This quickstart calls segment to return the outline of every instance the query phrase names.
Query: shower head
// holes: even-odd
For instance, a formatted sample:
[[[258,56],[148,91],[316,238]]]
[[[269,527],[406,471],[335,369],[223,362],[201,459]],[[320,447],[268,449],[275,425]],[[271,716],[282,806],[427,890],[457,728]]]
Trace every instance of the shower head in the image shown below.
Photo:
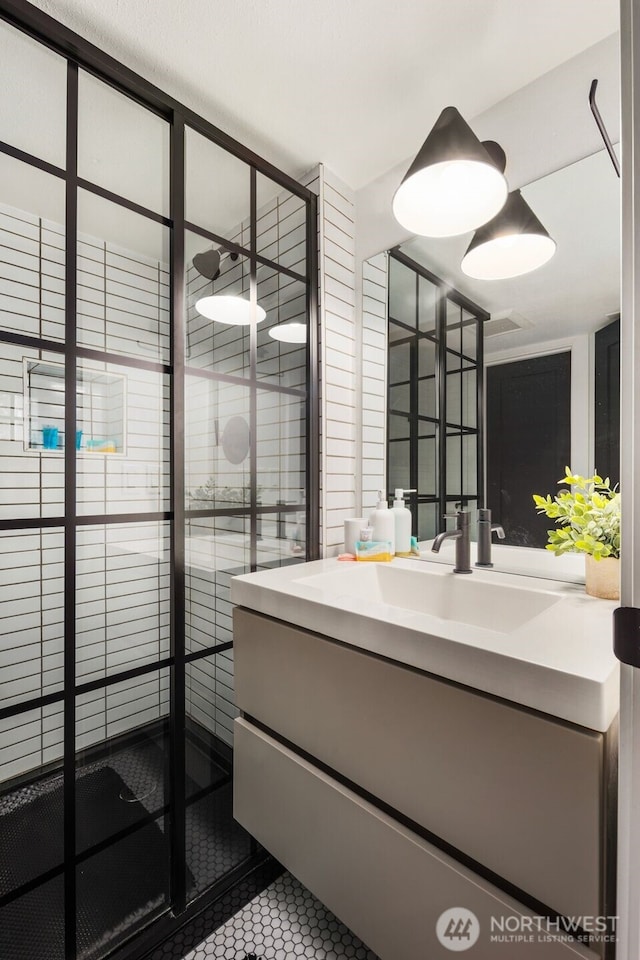
[[[208,280],[215,281],[218,277],[220,273],[220,265],[222,256],[226,254],[234,261],[238,259],[238,253],[229,251],[222,247],[217,248],[198,253],[193,258],[193,265],[198,272]]]
[[[213,281],[219,276],[221,255],[219,250],[213,249],[207,251],[198,253],[193,257],[193,265],[200,274],[207,279]]]

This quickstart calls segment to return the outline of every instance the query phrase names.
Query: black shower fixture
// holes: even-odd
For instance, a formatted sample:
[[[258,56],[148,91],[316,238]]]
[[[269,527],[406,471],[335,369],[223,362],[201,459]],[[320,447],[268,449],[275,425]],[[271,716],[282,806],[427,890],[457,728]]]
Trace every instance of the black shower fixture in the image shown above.
[[[193,258],[192,264],[200,274],[208,280],[214,281],[220,276],[220,265],[223,255],[227,254],[232,261],[236,261],[240,255],[236,252],[231,252],[222,246],[198,253]]]

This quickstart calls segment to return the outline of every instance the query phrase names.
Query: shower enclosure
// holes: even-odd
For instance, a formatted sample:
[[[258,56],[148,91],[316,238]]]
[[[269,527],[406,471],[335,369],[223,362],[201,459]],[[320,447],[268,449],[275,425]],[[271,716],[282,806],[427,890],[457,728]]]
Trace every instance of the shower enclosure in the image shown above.
[[[316,206],[313,194],[28,4],[2,0],[0,26],[0,612],[0,951],[1,960],[82,960],[136,951],[136,936],[157,920],[166,925],[226,887],[256,862],[257,846],[232,818],[233,654],[229,584],[233,575],[317,556]]]

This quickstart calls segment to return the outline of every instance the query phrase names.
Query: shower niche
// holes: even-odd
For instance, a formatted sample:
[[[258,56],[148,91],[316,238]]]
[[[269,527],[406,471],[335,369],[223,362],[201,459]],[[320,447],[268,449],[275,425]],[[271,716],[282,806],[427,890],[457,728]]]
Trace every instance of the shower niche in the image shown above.
[[[126,455],[127,391],[127,376],[83,367],[78,369],[76,394],[77,414],[77,426],[74,444],[79,454]],[[65,365],[23,358],[25,427],[24,440],[25,450],[34,452],[63,453],[65,446]]]

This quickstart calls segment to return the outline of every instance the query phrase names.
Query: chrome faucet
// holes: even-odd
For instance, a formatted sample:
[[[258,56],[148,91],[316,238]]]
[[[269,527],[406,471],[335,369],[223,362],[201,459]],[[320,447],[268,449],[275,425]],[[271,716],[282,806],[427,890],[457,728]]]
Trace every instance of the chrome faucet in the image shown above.
[[[455,565],[452,573],[461,574],[468,574],[472,573],[470,561],[470,514],[466,511],[458,510],[455,515],[445,514],[444,519],[456,519],[456,529],[443,532],[437,535],[432,544],[432,551],[438,553],[443,542],[447,539],[455,539]]]
[[[503,527],[499,524],[491,524],[491,509],[479,508],[478,513],[477,561],[475,565],[479,567],[492,567],[491,555],[492,533],[495,532],[500,539],[505,539],[505,533]]]

